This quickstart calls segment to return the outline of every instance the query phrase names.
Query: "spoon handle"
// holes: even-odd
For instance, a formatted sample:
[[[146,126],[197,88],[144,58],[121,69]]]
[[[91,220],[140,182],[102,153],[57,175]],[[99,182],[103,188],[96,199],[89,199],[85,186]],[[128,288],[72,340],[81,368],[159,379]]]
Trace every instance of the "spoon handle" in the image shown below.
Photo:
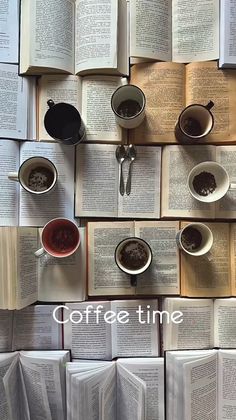
[[[129,168],[128,176],[126,186],[126,194],[129,195],[130,195],[131,191],[131,181],[132,167],[132,163],[134,162],[130,161]]]
[[[121,195],[123,196],[125,191],[124,185],[123,172],[123,163],[121,163],[120,166],[120,181],[119,190]]]

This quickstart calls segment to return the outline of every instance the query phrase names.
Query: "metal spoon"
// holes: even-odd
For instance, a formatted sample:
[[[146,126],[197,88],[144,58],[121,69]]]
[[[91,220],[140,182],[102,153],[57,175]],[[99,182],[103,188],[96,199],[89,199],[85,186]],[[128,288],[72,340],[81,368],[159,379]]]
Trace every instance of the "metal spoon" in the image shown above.
[[[120,173],[119,190],[120,194],[123,196],[125,191],[124,187],[123,172],[122,167],[123,163],[125,160],[127,156],[126,155],[126,151],[124,146],[122,145],[118,145],[116,149],[116,158],[120,166]]]
[[[127,153],[127,157],[130,161],[129,168],[128,177],[126,185],[126,194],[129,195],[130,195],[131,191],[131,181],[132,165],[134,161],[136,158],[137,153],[135,148],[132,144],[128,146]]]

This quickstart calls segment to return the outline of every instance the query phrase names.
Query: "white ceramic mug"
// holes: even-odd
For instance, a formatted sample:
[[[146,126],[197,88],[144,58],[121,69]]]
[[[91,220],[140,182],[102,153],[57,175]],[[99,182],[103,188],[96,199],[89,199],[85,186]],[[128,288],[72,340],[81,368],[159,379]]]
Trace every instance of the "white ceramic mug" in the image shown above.
[[[8,173],[8,178],[11,180],[20,182],[21,186],[27,191],[33,194],[37,195],[41,195],[49,192],[55,187],[58,177],[57,171],[55,166],[49,159],[42,157],[31,157],[23,162],[19,168],[18,172],[12,172]]]
[[[145,116],[145,107],[146,101],[145,96],[142,90],[138,87],[134,85],[124,85],[117,88],[113,94],[111,98],[111,106],[116,118],[117,123],[122,127],[128,129],[136,128],[141,124]],[[137,110],[130,108],[132,103],[128,101],[133,101],[133,106],[137,105]]]
[[[209,203],[214,202],[222,198],[226,194],[228,190],[236,190],[236,183],[230,183],[229,176],[227,172],[223,166],[216,162],[212,161],[207,161],[199,164],[194,167],[190,172],[188,176],[188,182],[187,180],[189,190],[192,196],[199,201]],[[197,182],[200,176],[204,177],[204,173],[206,173],[214,177],[215,186],[213,191],[205,195],[199,193],[196,188]]]
[[[205,256],[208,260],[212,260],[212,256],[210,250],[213,244],[213,236],[212,232],[208,226],[202,223],[190,223],[183,228],[177,233],[176,240],[178,247],[186,253],[193,256]]]

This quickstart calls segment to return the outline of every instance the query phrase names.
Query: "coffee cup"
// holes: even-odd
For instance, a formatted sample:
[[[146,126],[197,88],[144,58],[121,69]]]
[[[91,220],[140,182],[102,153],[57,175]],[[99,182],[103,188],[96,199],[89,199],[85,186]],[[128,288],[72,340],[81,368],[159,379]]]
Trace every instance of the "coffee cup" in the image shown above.
[[[145,107],[146,101],[145,96],[142,90],[138,87],[134,85],[124,85],[117,88],[113,94],[111,98],[111,107],[115,115],[116,120],[118,124],[122,127],[126,129],[130,129],[138,127],[142,122],[145,116]]]
[[[42,247],[34,253],[36,257],[40,257],[44,254],[47,253],[52,256],[58,258],[67,257],[75,253],[78,248],[80,244],[80,235],[79,230],[77,226],[72,220],[64,218],[55,218],[48,222],[44,227],[42,231],[41,237]]]
[[[49,99],[47,103],[49,107],[44,117],[44,125],[47,132],[52,138],[65,145],[75,145],[81,143],[85,138],[85,127],[80,115],[78,111],[73,105],[63,102],[55,104],[53,100]]]
[[[214,202],[220,199],[230,190],[236,190],[236,183],[230,183],[229,176],[227,172],[223,166],[216,162],[212,161],[207,161],[199,164],[193,167],[188,176],[188,187],[190,192],[193,197],[199,201],[209,203]]]
[[[210,110],[215,104],[210,100],[206,106],[199,104],[193,104],[186,107],[179,115],[177,123],[175,127],[175,135],[177,140],[181,142],[193,142],[201,140],[207,136],[212,131],[214,124],[214,119],[213,115]]]
[[[122,271],[131,276],[131,286],[135,287],[137,284],[137,275],[141,274],[147,270],[150,265],[152,261],[152,252],[150,247],[147,242],[140,238],[136,237],[131,237],[125,239],[120,242],[116,248],[115,253],[115,261],[117,265]]]
[[[8,173],[8,178],[11,180],[20,182],[21,186],[27,191],[33,194],[37,195],[41,195],[47,193],[52,190],[55,186],[57,181],[58,176],[57,171],[55,166],[49,159],[42,157],[31,157],[23,162],[20,167],[18,172],[12,172]]]
[[[202,223],[190,223],[183,228],[177,233],[176,240],[178,247],[186,253],[193,256],[206,256],[210,261],[212,258],[210,251],[213,244],[213,235],[209,227]]]

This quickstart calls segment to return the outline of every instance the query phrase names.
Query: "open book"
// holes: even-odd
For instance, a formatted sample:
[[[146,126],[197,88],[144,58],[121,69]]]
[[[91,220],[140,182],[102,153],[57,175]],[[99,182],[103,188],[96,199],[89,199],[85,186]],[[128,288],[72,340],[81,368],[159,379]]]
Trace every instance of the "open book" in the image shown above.
[[[36,138],[36,84],[35,77],[31,77],[27,78],[18,76],[18,65],[0,63],[0,101],[1,105],[0,110],[0,138],[23,139],[23,140]],[[0,19],[0,50],[1,48],[1,28],[2,21]]]
[[[220,45],[219,68],[236,68],[236,0],[220,0]]]
[[[65,390],[66,386],[65,379],[65,365],[70,359],[70,355],[68,351],[26,351],[11,353],[0,353],[0,379],[1,385],[0,410],[2,419],[21,420],[66,420],[66,401]]]
[[[213,420],[234,419],[236,411],[236,391],[235,378],[236,350],[199,350],[193,351],[171,351],[166,353],[166,420],[178,420],[209,419]]]
[[[116,149],[115,145],[82,144],[77,146],[76,151],[76,169],[75,216],[82,217],[151,218],[160,218],[160,182],[161,160],[161,147],[137,147],[137,157],[133,164],[132,171],[131,190],[131,194],[122,196],[119,193],[119,179],[120,169],[115,155]],[[123,165],[123,173],[125,185],[128,175],[129,161],[126,159]]]
[[[18,55],[19,33],[19,0],[7,0],[2,3],[5,6],[1,8],[0,33],[0,63],[18,63]]]
[[[110,360],[117,357],[151,357],[159,355],[159,321],[152,323],[147,323],[147,316],[148,312],[152,313],[158,309],[158,301],[154,299],[152,300],[137,300],[89,302],[65,304],[63,316],[64,321],[68,320],[64,325],[64,348],[71,349],[72,358]]]
[[[43,226],[50,220],[57,217],[66,217],[72,219],[74,218],[74,148],[72,148],[55,143],[31,142],[26,142],[22,143],[5,140],[0,141],[0,162],[2,170],[0,178],[0,200],[1,204],[0,213],[0,226],[15,226],[19,225],[26,226]],[[25,190],[16,182],[8,179],[8,172],[17,172],[22,162],[33,156],[42,156],[47,158],[53,162],[56,167],[58,174],[58,181],[53,191],[43,195],[38,196],[30,193]]]
[[[130,142],[139,144],[156,143],[177,143],[174,132],[175,125],[182,110],[187,106],[194,103],[205,105],[211,100],[215,103],[211,111],[214,117],[214,127],[211,133],[201,142],[214,143],[236,142],[236,121],[235,117],[236,107],[235,103],[236,89],[236,80],[234,70],[219,70],[216,61],[211,62],[196,62],[185,65],[180,63],[150,63],[134,65],[131,70],[131,83],[140,87],[143,91],[146,97],[146,118],[139,127],[131,131],[130,136]],[[192,0],[189,4],[193,7]],[[187,7],[187,1],[184,6]]]
[[[128,5],[126,0],[86,0],[51,0],[47,3],[43,0],[21,0],[21,32],[20,55],[20,73],[34,74],[51,73],[62,73],[83,74],[88,73],[129,74],[128,47],[128,13],[127,9]]]
[[[117,142],[126,141],[126,130],[122,130],[116,122],[115,116],[111,108],[111,97],[114,91],[120,86],[127,83],[127,79],[115,76],[88,76],[81,78],[77,76],[69,75],[44,75],[39,79],[38,90],[38,138],[45,140],[53,140],[46,131],[44,125],[44,118],[45,114],[48,109],[47,101],[51,99],[56,103],[62,102],[69,103],[79,110],[86,128],[86,140],[104,142],[108,141]]]
[[[0,290],[0,309],[20,309],[37,301],[54,302],[66,300],[71,301],[77,300],[80,301],[84,300],[86,296],[86,261],[85,228],[80,228],[81,245],[77,251],[69,257],[63,258],[56,258],[46,254],[39,258],[35,257],[34,252],[41,247],[40,235],[37,228],[20,227],[0,227],[0,243],[1,267]]]
[[[235,323],[236,309],[236,298],[216,299],[198,299],[176,298],[165,298],[163,304],[162,309],[171,313],[175,311],[181,311],[183,314],[183,321],[179,324],[171,322],[168,324],[167,322],[163,323],[163,346],[164,350],[200,349],[217,347],[224,348],[236,348],[236,327]]]
[[[87,226],[88,254],[88,294],[92,296],[99,295],[143,295],[180,294],[179,279],[179,253],[176,243],[176,235],[179,229],[179,222],[169,221],[145,221],[135,222],[131,221],[129,222],[89,222]],[[120,241],[128,237],[139,236],[151,246],[153,258],[151,265],[147,271],[137,277],[137,287],[131,287],[130,282],[130,276],[122,272],[117,266],[114,258],[115,250]]]
[[[66,368],[67,400],[67,420],[72,420],[76,418],[78,420],[90,420],[96,417],[99,420],[129,420],[133,419],[138,420],[164,420],[164,358],[134,358],[132,359],[118,359],[117,362],[85,361],[71,362],[67,363]]]
[[[213,60],[219,57],[219,2],[214,0],[189,1],[181,0],[163,0],[146,1],[132,0],[130,4],[131,25],[130,56],[156,60],[183,62],[185,63],[194,61]]]
[[[236,219],[236,192],[232,190],[227,192],[223,198],[213,203],[207,203],[201,202],[192,197],[189,191],[187,183],[189,173],[194,166],[201,162],[208,161],[215,161],[222,165],[229,174],[230,182],[236,182],[236,146],[191,145],[183,146],[164,146],[162,154],[162,206],[161,213],[162,217],[175,217],[208,218]]]

